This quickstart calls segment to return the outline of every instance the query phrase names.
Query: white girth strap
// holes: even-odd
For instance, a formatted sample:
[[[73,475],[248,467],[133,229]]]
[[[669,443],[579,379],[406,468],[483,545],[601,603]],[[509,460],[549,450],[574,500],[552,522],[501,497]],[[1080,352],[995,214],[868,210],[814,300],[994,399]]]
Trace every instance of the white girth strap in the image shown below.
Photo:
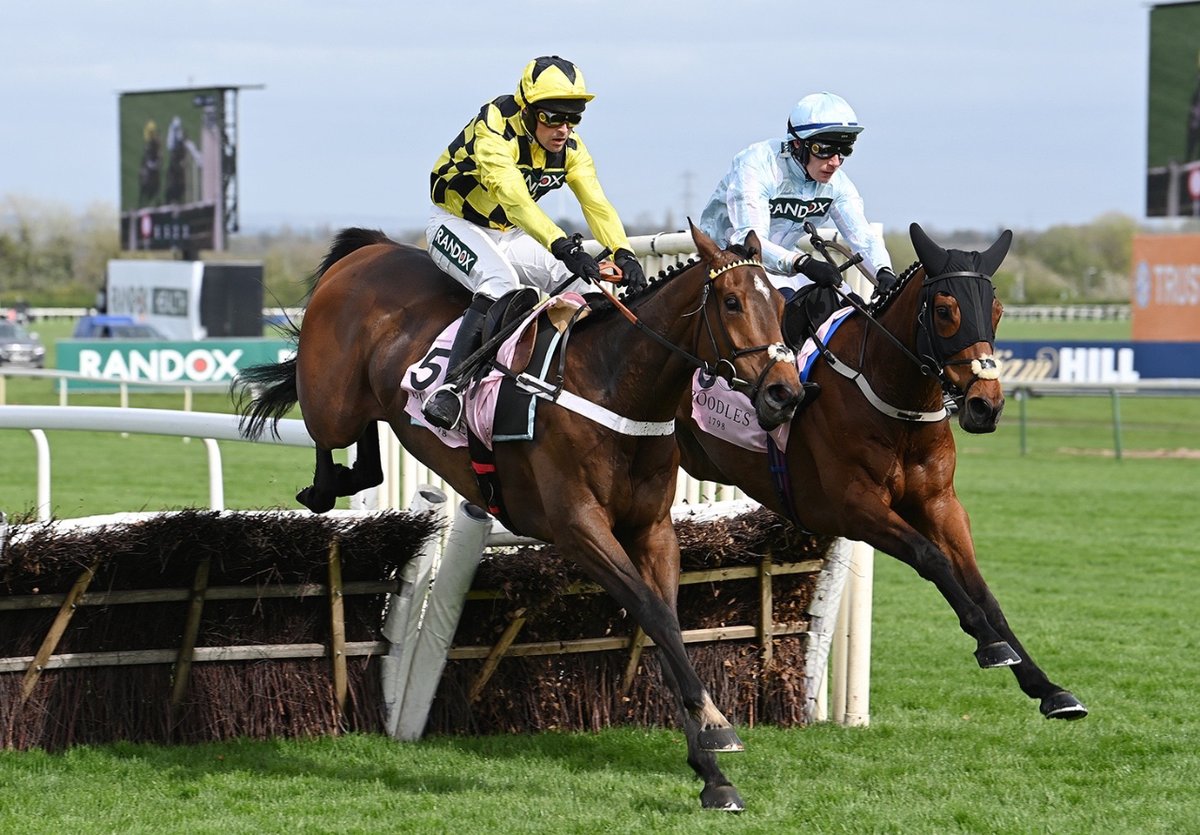
[[[675,430],[675,420],[660,422],[630,420],[612,411],[563,389],[557,390],[546,382],[526,373],[521,373],[516,380],[517,387],[537,397],[556,403],[566,409],[619,433],[632,436],[665,436],[673,434]]]
[[[830,352],[826,352],[822,355],[832,368],[840,374],[856,383],[858,387],[870,404],[880,412],[891,417],[911,422],[938,422],[946,419],[949,413],[944,406],[937,411],[925,412],[901,409],[891,405],[882,400],[872,389],[861,371],[856,371],[848,368]]]

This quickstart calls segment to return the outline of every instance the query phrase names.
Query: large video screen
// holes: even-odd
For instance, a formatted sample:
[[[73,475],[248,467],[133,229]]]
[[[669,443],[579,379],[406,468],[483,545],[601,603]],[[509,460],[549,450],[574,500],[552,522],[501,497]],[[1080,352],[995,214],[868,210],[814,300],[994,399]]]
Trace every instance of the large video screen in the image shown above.
[[[1147,217],[1200,216],[1200,2],[1155,5],[1150,12],[1148,121],[1148,146],[1146,210]]]
[[[225,147],[225,91],[219,87],[122,93],[119,101],[121,246],[127,250],[180,250],[192,258],[201,249],[224,249],[225,165],[233,163]]]

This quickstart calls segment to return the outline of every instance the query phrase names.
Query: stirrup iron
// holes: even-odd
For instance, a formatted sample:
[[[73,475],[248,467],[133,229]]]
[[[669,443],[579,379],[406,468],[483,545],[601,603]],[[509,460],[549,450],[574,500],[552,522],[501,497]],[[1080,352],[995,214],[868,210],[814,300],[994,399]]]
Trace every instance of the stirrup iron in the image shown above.
[[[462,395],[454,385],[447,383],[435,389],[422,407],[422,414],[431,425],[446,430],[452,430],[458,425],[462,418],[464,409],[464,403]]]

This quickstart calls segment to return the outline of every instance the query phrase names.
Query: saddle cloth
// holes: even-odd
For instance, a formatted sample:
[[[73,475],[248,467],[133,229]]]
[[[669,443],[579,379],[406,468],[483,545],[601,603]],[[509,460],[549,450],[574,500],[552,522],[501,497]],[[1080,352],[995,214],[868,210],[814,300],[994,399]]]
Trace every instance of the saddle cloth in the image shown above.
[[[754,406],[745,394],[732,390],[724,379],[705,376],[698,370],[692,380],[692,419],[701,430],[724,441],[755,452],[766,453],[768,448],[768,432],[760,428],[755,417]],[[807,381],[817,355],[816,343],[810,338],[805,341],[797,355],[797,366],[802,380]],[[838,310],[822,324],[817,333],[818,337],[827,344],[830,337],[854,309],[848,306]],[[791,423],[786,423],[770,431],[771,438],[780,450],[785,450]]]
[[[532,439],[536,398],[517,389],[502,371],[493,368],[482,379],[467,386],[465,393],[465,421],[475,435],[491,450],[494,442]],[[408,367],[402,378],[401,388],[409,394],[405,409],[413,423],[431,430],[446,446],[455,448],[468,446],[467,431],[460,426],[452,430],[444,430],[429,424],[420,410],[430,394],[445,381],[449,351],[461,319],[454,321],[439,334],[423,357]],[[562,293],[545,300],[531,310],[517,329],[501,346],[497,354],[497,362],[510,367],[524,334],[543,312],[553,327],[540,333],[528,370],[538,376],[544,376],[554,356],[562,331],[576,310],[587,302],[583,297],[574,293]]]

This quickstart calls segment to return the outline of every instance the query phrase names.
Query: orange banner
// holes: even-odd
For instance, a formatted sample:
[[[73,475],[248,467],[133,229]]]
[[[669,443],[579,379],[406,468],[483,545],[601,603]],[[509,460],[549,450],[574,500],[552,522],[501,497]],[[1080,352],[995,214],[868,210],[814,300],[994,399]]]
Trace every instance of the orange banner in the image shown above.
[[[1136,235],[1133,240],[1133,278],[1131,285],[1132,336],[1133,341],[1200,342],[1200,235]]]

